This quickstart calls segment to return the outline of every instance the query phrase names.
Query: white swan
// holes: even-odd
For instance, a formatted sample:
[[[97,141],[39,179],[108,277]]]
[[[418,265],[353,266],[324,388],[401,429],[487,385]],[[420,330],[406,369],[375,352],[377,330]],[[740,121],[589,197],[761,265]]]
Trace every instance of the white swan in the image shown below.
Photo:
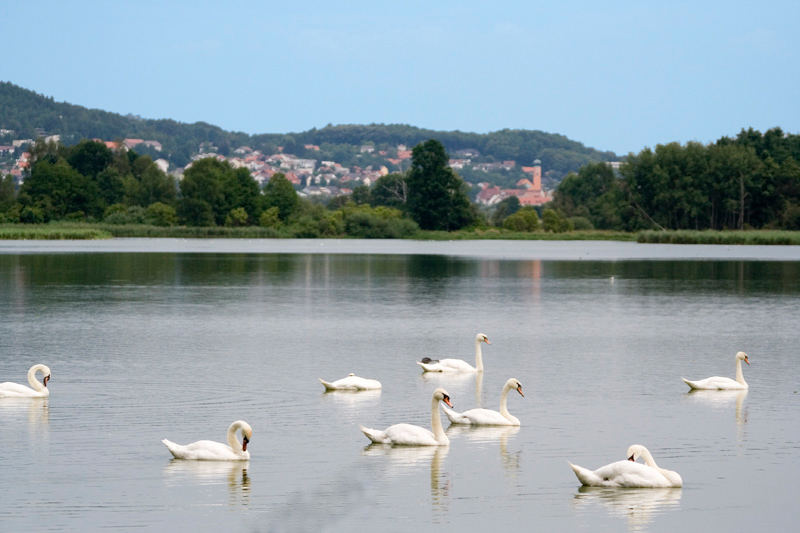
[[[27,376],[30,387],[12,382],[8,382],[0,383],[0,397],[28,397],[35,398],[48,397],[50,393],[47,384],[51,377],[51,373],[50,368],[43,364],[36,364],[29,369]],[[36,378],[37,372],[42,372],[43,378],[41,384]]]
[[[693,390],[735,390],[748,389],[748,385],[743,376],[741,361],[743,360],[749,365],[749,360],[748,355],[741,351],[736,354],[736,379],[716,376],[696,381],[692,381],[682,378],[685,383]]]
[[[432,432],[419,426],[403,423],[393,425],[384,430],[378,430],[359,426],[362,432],[374,443],[398,445],[421,446],[449,445],[449,440],[442,427],[438,403],[442,401],[452,408],[450,397],[444,389],[438,387],[433,394],[431,404],[431,420]]]
[[[643,488],[657,488],[682,487],[682,477],[676,472],[658,467],[649,451],[643,445],[633,445],[628,448],[627,455],[628,459],[606,465],[594,471],[569,463],[581,483],[586,486]],[[640,457],[644,460],[645,464],[634,462]]]
[[[446,407],[442,408],[450,421],[454,424],[491,426],[520,426],[519,419],[510,414],[507,408],[507,397],[510,390],[515,389],[520,395],[524,397],[521,383],[515,378],[509,378],[502,389],[499,413],[493,410],[481,408],[476,408],[460,413]]]
[[[491,344],[487,336],[482,333],[478,333],[475,338],[475,354],[476,366],[474,367],[462,359],[449,358],[437,360],[426,357],[416,363],[423,368],[423,372],[484,372],[482,357],[481,343]]]
[[[359,377],[352,373],[349,373],[347,377],[331,382],[324,381],[322,378],[318,378],[325,388],[326,391],[332,391],[336,390],[347,391],[357,391],[381,389],[382,385],[378,380]]]
[[[227,431],[227,445],[219,442],[204,440],[198,441],[185,445],[180,445],[165,439],[161,441],[169,450],[176,459],[221,461],[244,461],[250,459],[250,454],[247,450],[247,446],[252,437],[252,429],[248,423],[238,419],[230,425]],[[237,442],[236,435],[237,429],[242,431],[242,443]]]

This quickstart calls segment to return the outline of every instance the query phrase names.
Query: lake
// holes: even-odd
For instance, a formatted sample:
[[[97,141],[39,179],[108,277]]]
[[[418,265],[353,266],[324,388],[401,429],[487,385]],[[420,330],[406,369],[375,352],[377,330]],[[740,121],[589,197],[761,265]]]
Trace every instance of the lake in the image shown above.
[[[610,242],[485,241],[422,242],[407,241],[118,239],[80,242],[0,241],[0,381],[24,383],[29,366],[43,362],[53,370],[47,400],[0,400],[0,531],[176,530],[229,531],[461,530],[478,532],[493,528],[551,531],[785,531],[797,526],[796,480],[800,455],[798,328],[800,321],[800,247],[654,245]],[[523,422],[520,428],[447,429],[451,445],[438,449],[370,447],[358,424],[381,429],[402,421],[429,427],[432,390],[444,386],[458,411],[480,406],[497,410],[501,387],[510,376],[521,380],[526,396],[509,395],[509,410]],[[566,461],[592,468],[623,459],[629,444],[645,444],[661,466],[682,474],[683,489],[582,489]],[[254,427],[247,464],[175,461],[160,441],[224,440],[227,426],[238,418]],[[458,357],[474,364],[474,337],[479,331],[488,335],[482,376],[423,375],[415,362],[424,356]],[[734,353],[747,351],[751,364],[743,369],[749,392],[690,393],[680,377],[734,376]],[[381,392],[325,394],[318,379],[335,380],[351,372],[383,382]]]

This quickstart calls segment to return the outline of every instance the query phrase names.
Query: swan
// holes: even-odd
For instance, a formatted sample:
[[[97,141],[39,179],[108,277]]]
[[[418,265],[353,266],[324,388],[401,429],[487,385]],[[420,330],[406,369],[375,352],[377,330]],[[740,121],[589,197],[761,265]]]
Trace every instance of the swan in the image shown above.
[[[422,427],[404,423],[393,425],[384,430],[378,430],[359,426],[362,432],[374,443],[390,444],[395,445],[426,446],[449,445],[449,440],[442,427],[438,403],[442,401],[450,407],[453,407],[448,394],[443,388],[437,388],[433,394],[431,404],[431,420],[432,432]]]
[[[649,451],[643,445],[631,445],[628,449],[626,455],[628,459],[612,463],[593,471],[583,467],[569,463],[581,483],[586,486],[648,488],[682,487],[682,477],[676,472],[658,467]],[[634,462],[640,457],[644,460],[645,464]]]
[[[416,363],[423,368],[423,372],[484,372],[482,358],[481,343],[491,344],[487,336],[482,333],[478,333],[475,338],[475,354],[476,366],[474,367],[462,359],[449,358],[437,360],[426,357]]]
[[[736,379],[716,376],[696,381],[692,381],[682,378],[685,383],[693,390],[735,390],[748,389],[748,385],[743,376],[741,362],[742,360],[750,366],[748,355],[744,352],[740,351],[735,355],[736,363]]]
[[[26,376],[31,387],[11,382],[0,383],[0,397],[24,397],[37,398],[48,397],[50,393],[47,384],[51,378],[51,371],[45,364],[36,364],[31,367]],[[42,372],[43,378],[41,384],[36,378],[37,372]]]
[[[227,444],[206,440],[197,441],[186,445],[180,445],[165,439],[161,441],[169,450],[176,459],[221,461],[244,461],[250,459],[250,454],[247,450],[247,446],[252,437],[252,429],[248,423],[238,419],[230,425],[227,431]],[[236,438],[237,429],[242,431],[242,444],[238,442]]]
[[[460,413],[446,407],[442,408],[452,424],[492,426],[520,426],[520,420],[510,414],[507,408],[507,397],[510,390],[515,389],[520,395],[524,397],[521,383],[515,378],[510,378],[506,382],[502,390],[499,412],[493,410],[481,408],[476,408]]]
[[[345,391],[357,391],[381,389],[382,387],[381,383],[377,380],[364,378],[357,376],[353,373],[349,373],[347,377],[331,382],[327,382],[320,378],[318,378],[325,388],[326,391],[342,390]]]

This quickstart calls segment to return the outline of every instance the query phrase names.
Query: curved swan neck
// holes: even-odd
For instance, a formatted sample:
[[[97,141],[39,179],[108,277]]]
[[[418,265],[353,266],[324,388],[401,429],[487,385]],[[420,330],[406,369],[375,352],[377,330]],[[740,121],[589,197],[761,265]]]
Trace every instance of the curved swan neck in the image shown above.
[[[484,368],[482,359],[481,340],[476,337],[475,346],[475,352],[476,370],[479,372],[483,372]]]
[[[508,384],[505,385],[501,394],[500,408],[499,410],[500,414],[506,418],[510,418],[511,416],[507,408],[507,403],[509,391],[514,387]]]
[[[41,382],[36,379],[36,373],[42,370],[43,376],[46,375],[46,367],[41,364],[37,364],[30,368],[27,374],[27,377],[30,387],[39,392],[43,392],[45,389],[45,385]]]
[[[438,401],[435,396],[432,398],[431,409],[431,425],[434,438],[439,442],[449,442],[449,440],[444,432],[441,421],[441,417],[439,407],[439,399]]]
[[[227,441],[229,445],[234,452],[239,454],[243,453],[242,445],[236,437],[236,432],[242,428],[241,424],[235,422],[230,425],[227,431]]]
[[[661,470],[656,463],[654,459],[648,450],[645,447],[641,452],[641,456],[643,460],[646,465]]]
[[[744,380],[742,366],[742,360],[737,357],[736,362],[736,381],[741,384],[745,386],[747,385],[746,381]]]

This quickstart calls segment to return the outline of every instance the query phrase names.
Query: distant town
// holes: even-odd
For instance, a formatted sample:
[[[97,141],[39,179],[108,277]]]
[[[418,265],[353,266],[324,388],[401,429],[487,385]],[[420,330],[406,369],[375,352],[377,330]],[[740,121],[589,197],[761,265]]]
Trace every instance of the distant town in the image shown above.
[[[281,147],[277,153],[267,154],[244,145],[233,150],[233,155],[227,157],[217,153],[216,147],[209,143],[202,144],[190,163],[184,167],[173,167],[166,158],[156,156],[162,149],[161,143],[154,140],[127,138],[121,141],[93,140],[103,143],[112,150],[133,150],[156,154],[154,161],[162,171],[181,179],[184,171],[196,161],[207,157],[229,162],[233,168],[247,168],[255,180],[262,186],[276,173],[282,173],[295,187],[300,196],[327,198],[351,194],[354,187],[363,185],[368,187],[379,178],[390,173],[390,168],[402,171],[410,166],[412,152],[411,148],[401,144],[396,146],[396,153],[379,150],[376,155],[385,157],[386,165],[361,167],[355,166],[346,167],[335,161],[300,157],[284,152]],[[542,163],[537,158],[527,166],[520,166],[513,160],[498,162],[477,162],[479,151],[472,149],[463,149],[450,154],[449,166],[458,172],[469,168],[474,173],[513,172],[524,175],[512,188],[502,188],[486,180],[468,184],[477,188],[477,194],[473,193],[476,202],[485,206],[492,206],[514,195],[523,206],[537,206],[552,201],[552,192],[542,187]],[[27,147],[33,143],[34,139],[14,139],[10,145],[0,145],[0,173],[13,176],[18,184],[22,183],[30,163]],[[361,153],[375,155],[375,146],[364,143],[360,148]],[[42,137],[45,142],[60,142],[60,135],[47,135]],[[303,145],[306,153],[321,151],[317,145]],[[13,136],[13,130],[0,129],[0,136]]]

